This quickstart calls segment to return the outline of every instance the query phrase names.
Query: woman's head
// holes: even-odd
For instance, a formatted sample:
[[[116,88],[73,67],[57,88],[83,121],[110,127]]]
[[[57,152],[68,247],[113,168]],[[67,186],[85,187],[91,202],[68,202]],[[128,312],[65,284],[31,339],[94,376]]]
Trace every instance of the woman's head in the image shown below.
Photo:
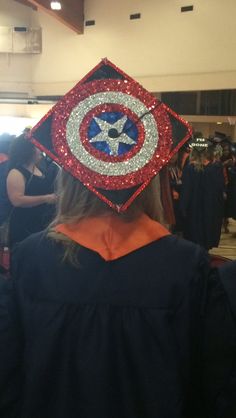
[[[131,220],[142,213],[145,213],[153,219],[163,221],[163,211],[160,198],[160,190],[159,177],[157,176],[149,185],[134,201],[127,211],[119,215],[105,203],[101,200],[92,192],[87,189],[83,184],[66,172],[62,171],[59,177],[58,184],[58,193],[59,197],[58,204],[58,211],[55,223],[74,223],[85,217],[100,216],[105,214],[112,213],[122,217],[127,220]]]
[[[41,157],[41,152],[36,148],[34,144],[33,144],[22,135],[21,135],[14,140],[11,146],[9,156],[10,165],[13,167],[22,166],[26,166],[30,164],[36,164],[40,161]]]
[[[222,141],[221,145],[223,150],[222,155],[222,159],[225,160],[230,159],[231,157],[231,144],[227,141]]]
[[[210,146],[202,149],[200,149],[193,147],[193,148],[190,155],[190,160],[194,165],[197,170],[203,170],[203,169],[207,162],[208,163],[214,160],[213,151],[213,147]]]
[[[223,151],[222,146],[220,144],[216,144],[213,149],[213,155],[215,160],[220,161],[221,157],[222,157]]]

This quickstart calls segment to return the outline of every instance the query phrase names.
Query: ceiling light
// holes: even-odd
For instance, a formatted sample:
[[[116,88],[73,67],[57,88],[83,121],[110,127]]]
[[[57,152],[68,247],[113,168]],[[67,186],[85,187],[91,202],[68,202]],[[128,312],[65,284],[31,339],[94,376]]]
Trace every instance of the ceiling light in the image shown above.
[[[51,1],[50,5],[52,10],[61,10],[61,3],[58,1]]]
[[[224,123],[220,122],[217,122],[217,125],[222,125]]]

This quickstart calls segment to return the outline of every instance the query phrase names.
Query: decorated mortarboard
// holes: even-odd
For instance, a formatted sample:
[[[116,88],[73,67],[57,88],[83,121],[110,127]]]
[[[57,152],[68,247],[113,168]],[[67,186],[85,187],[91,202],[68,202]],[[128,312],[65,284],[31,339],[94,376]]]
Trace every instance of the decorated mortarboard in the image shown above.
[[[35,144],[39,148],[66,170],[111,207],[118,211],[124,211],[144,189],[152,179],[191,136],[192,132],[189,124],[135,81],[107,59],[104,59],[92,70],[47,113],[32,130],[31,139]]]

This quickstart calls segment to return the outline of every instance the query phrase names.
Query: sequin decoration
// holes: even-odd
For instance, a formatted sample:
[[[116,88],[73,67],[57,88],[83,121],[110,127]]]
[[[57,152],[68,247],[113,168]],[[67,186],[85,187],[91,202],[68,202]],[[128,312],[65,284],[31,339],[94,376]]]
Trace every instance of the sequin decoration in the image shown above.
[[[103,104],[94,108],[89,112],[87,114],[84,120],[85,125],[81,130],[81,140],[86,150],[97,158],[103,161],[112,162],[124,161],[137,153],[142,147],[145,136],[143,124],[139,120],[137,123],[137,116],[129,109],[127,107],[116,104]],[[98,130],[97,123],[93,120],[97,118],[102,118],[108,114],[110,119],[113,115],[120,116],[121,119],[125,114],[127,117],[127,121],[124,127],[124,131],[135,141],[135,144],[127,144],[120,142],[119,144],[118,155],[113,155],[105,140],[105,142],[98,143],[93,140],[94,138],[100,130]]]
[[[171,139],[172,131],[168,115],[157,100],[136,83],[125,82],[120,80],[98,80],[86,84],[86,90],[70,92],[70,97],[60,103],[60,108],[55,112],[53,124],[53,139],[55,148],[59,156],[63,156],[64,160],[70,167],[74,175],[85,183],[89,183],[96,187],[112,190],[131,187],[139,184],[156,174],[159,167],[163,165],[171,145]],[[129,132],[131,128],[137,130],[138,134],[134,140]],[[93,146],[97,135],[101,146],[100,150]],[[129,150],[121,153],[120,148],[125,145],[132,145]],[[103,120],[109,114],[110,122]],[[118,119],[112,122],[112,114]],[[91,124],[94,130],[91,136]],[[124,128],[128,120],[128,127]],[[96,126],[97,132],[93,133]]]
[[[152,179],[187,140],[191,135],[191,129],[187,122],[148,92],[145,89],[107,59],[104,59],[93,69],[46,114],[32,130],[32,140],[38,147],[81,182],[107,204],[119,212],[125,210],[149,183]],[[109,191],[115,191],[116,196],[119,192],[126,198],[114,199]],[[116,204],[117,200],[122,203]]]

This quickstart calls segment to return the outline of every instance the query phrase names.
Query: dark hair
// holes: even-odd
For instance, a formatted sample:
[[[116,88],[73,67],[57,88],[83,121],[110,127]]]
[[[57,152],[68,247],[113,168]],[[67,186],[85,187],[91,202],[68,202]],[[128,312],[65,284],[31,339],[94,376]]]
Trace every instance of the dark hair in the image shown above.
[[[32,160],[35,153],[35,146],[28,140],[23,136],[25,135],[20,135],[19,137],[15,138],[11,146],[9,156],[9,164],[11,168],[15,167],[29,164]]]
[[[9,154],[10,147],[15,137],[16,136],[5,133],[2,133],[4,134],[0,135],[0,153]]]

